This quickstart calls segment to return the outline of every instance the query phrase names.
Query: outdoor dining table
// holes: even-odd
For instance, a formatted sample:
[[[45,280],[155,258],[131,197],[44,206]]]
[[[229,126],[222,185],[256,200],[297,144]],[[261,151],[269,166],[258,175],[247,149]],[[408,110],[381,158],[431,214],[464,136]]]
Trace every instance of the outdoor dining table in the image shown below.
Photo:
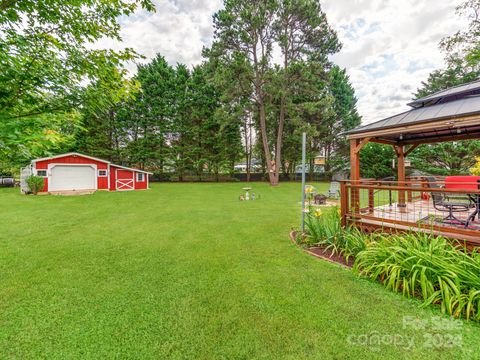
[[[466,227],[470,224],[470,222],[474,221],[477,215],[480,221],[480,195],[478,192],[480,188],[480,176],[446,176],[445,179],[445,189],[458,190],[464,190],[466,191],[471,190],[476,192],[471,193],[466,195],[472,200],[475,205],[475,211],[471,214],[469,216],[467,220]]]

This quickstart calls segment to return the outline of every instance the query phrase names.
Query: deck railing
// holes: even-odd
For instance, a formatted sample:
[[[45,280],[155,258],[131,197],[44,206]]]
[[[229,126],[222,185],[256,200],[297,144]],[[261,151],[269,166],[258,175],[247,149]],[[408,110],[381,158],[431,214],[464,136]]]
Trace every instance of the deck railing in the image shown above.
[[[469,187],[476,190],[445,188],[445,181],[441,178],[432,179],[412,178],[401,182],[393,181],[382,181],[371,179],[364,179],[357,181],[342,181],[340,190],[341,194],[341,212],[343,225],[352,224],[365,228],[385,228],[406,230],[411,229],[432,230],[448,237],[463,239],[477,238],[480,244],[480,222],[477,215],[473,220],[472,215],[479,206],[480,193],[477,183],[448,183],[449,187],[455,184]]]

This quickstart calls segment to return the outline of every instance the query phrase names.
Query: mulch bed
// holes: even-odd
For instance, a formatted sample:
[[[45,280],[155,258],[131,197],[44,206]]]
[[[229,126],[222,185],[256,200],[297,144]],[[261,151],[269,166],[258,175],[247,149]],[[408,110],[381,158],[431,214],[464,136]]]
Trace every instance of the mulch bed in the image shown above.
[[[313,247],[305,249],[306,252],[314,256],[322,258],[327,260],[331,262],[337,263],[346,267],[351,268],[352,268],[354,264],[354,260],[351,256],[348,260],[348,263],[344,257],[338,254],[333,254],[331,249],[325,249],[325,247]]]
[[[293,243],[304,251],[311,255],[328,261],[342,266],[346,268],[352,268],[354,263],[354,258],[349,258],[348,263],[344,257],[338,254],[333,254],[331,249],[327,249],[323,246],[319,246],[307,248],[303,248],[297,244],[295,240],[297,233],[295,230],[290,233],[291,242]]]

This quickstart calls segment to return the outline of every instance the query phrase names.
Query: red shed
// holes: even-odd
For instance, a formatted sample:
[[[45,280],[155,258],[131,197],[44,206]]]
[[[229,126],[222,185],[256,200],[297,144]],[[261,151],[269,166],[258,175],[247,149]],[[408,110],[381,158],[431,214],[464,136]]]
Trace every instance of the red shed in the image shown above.
[[[32,160],[30,167],[33,174],[44,178],[44,188],[42,192],[84,190],[102,190],[119,191],[149,189],[149,172],[138,169],[117,165],[105,160],[77,153],[67,153],[65,154]]]

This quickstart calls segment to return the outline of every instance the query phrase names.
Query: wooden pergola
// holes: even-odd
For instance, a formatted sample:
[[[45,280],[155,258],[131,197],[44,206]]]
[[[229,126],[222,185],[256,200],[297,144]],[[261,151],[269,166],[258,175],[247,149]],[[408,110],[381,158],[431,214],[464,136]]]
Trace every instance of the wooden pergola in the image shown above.
[[[471,83],[445,90],[424,98],[418,99],[408,104],[413,108],[409,111],[345,132],[350,142],[350,181],[360,181],[360,149],[369,142],[391,145],[394,149],[397,156],[398,171],[397,178],[399,184],[405,181],[405,159],[418,145],[469,139],[480,139],[480,80]],[[402,193],[398,203],[403,204],[405,200]]]
[[[361,184],[360,171],[360,151],[365,144],[372,142],[389,145],[394,148],[397,158],[398,171],[397,176],[398,197],[396,206],[400,209],[406,206],[406,191],[400,190],[402,186],[410,186],[406,179],[405,166],[405,160],[419,145],[470,139],[480,139],[480,79],[468,84],[451,88],[414,101],[408,104],[411,108],[410,110],[373,123],[358,127],[345,133],[350,143],[350,196],[351,202],[349,206],[354,209],[360,209],[358,190],[354,184]]]

